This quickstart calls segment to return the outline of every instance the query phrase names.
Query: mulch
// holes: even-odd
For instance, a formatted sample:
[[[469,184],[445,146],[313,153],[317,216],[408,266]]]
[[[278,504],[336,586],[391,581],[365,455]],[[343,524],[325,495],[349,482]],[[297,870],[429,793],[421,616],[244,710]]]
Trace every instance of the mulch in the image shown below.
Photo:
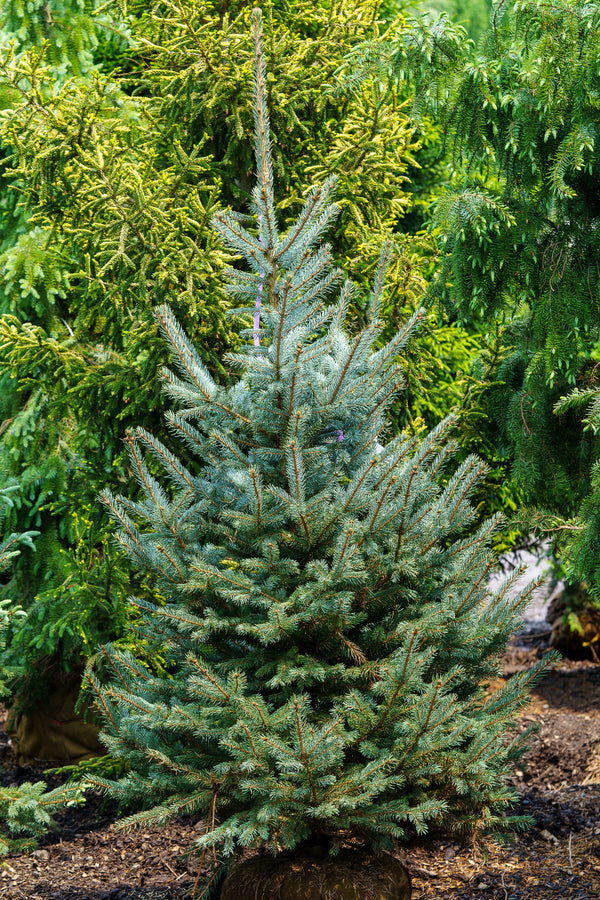
[[[514,777],[519,794],[518,812],[530,814],[536,823],[507,846],[489,842],[475,847],[439,840],[425,840],[406,849],[402,855],[412,874],[413,900],[596,900],[600,897],[600,665],[593,662],[562,660],[537,686],[518,726],[522,729],[535,722],[540,728]],[[0,897],[4,900],[181,900],[192,897],[198,863],[187,852],[203,823],[183,819],[161,829],[146,828],[127,832],[115,831],[116,807],[94,796],[82,808],[69,809],[57,817],[59,829],[39,842],[36,850],[13,855],[0,862]],[[3,784],[40,780],[40,769],[15,766],[6,734],[0,731],[0,761]],[[544,650],[543,640],[514,642],[504,660],[505,675],[529,667]]]
[[[529,830],[518,835],[512,845],[486,844],[475,849],[441,841],[412,848],[406,852],[406,860],[413,873],[413,900],[595,900],[600,899],[600,665],[591,662],[562,660],[537,686],[519,724],[521,729],[535,723],[540,728],[514,777],[520,799],[516,812],[532,816],[535,823]],[[504,660],[504,675],[528,668],[546,648],[540,640],[535,648],[514,642]]]

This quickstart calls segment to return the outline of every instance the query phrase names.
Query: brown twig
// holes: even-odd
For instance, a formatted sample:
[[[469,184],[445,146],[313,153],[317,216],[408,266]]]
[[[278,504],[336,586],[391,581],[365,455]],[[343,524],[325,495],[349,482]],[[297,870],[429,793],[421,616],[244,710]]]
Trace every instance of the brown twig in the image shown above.
[[[572,830],[569,835],[568,849],[569,853],[569,864],[571,873],[572,875],[574,871],[573,867],[572,844]]]

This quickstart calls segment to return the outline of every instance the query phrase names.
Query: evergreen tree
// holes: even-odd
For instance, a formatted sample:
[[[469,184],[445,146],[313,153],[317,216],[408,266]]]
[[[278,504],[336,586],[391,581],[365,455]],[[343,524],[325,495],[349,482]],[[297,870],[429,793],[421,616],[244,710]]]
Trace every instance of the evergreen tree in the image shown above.
[[[352,835],[381,849],[437,826],[463,834],[510,827],[515,819],[502,815],[514,795],[506,778],[520,744],[506,733],[541,666],[516,676],[499,691],[486,689],[529,591],[511,597],[512,578],[493,596],[485,588],[492,560],[488,545],[499,519],[478,525],[469,497],[486,467],[473,456],[442,479],[456,449],[448,419],[422,440],[405,434],[386,440],[387,412],[403,381],[397,358],[422,315],[419,311],[379,350],[386,249],[370,297],[368,325],[351,339],[342,327],[354,290],[333,264],[331,247],[319,242],[338,211],[331,201],[333,178],[310,191],[296,220],[281,232],[274,202],[266,74],[260,39],[260,11],[253,12],[253,34],[256,56],[254,113],[257,174],[249,217],[220,212],[213,225],[245,263],[227,272],[225,289],[243,303],[238,316],[249,318],[245,344],[227,360],[240,377],[228,387],[217,384],[166,304],[155,313],[175,360],[176,371],[163,370],[164,389],[179,409],[168,414],[169,430],[189,448],[192,461],[187,466],[143,427],[129,434],[131,465],[144,496],[138,502],[106,492],[104,499],[119,527],[118,540],[139,567],[157,574],[165,605],[136,601],[146,622],[139,633],[165,643],[171,678],[157,678],[131,656],[107,645],[100,655],[111,678],[88,675],[105,723],[104,739],[111,753],[129,761],[132,772],[118,782],[95,781],[123,801],[152,799],[154,807],[123,820],[122,826],[165,821],[184,813],[204,815],[208,830],[196,841],[196,849],[219,848],[226,856],[243,847],[292,848],[312,837],[338,845]],[[163,469],[166,485],[151,473],[155,462]],[[339,299],[328,300],[341,283]]]
[[[1,590],[9,606],[22,602],[30,614],[12,625],[2,657],[27,704],[35,705],[51,687],[57,655],[67,670],[81,662],[82,646],[122,634],[124,623],[116,587],[124,580],[115,570],[110,548],[103,545],[102,528],[83,507],[75,511],[67,499],[75,484],[78,497],[82,498],[81,485],[91,478],[91,466],[82,459],[80,435],[72,417],[56,417],[44,385],[43,354],[25,375],[4,358],[0,368],[0,486],[19,485],[5,523],[8,528],[18,531],[35,529],[37,553],[20,555]],[[3,123],[9,122],[26,97],[33,104],[46,102],[70,77],[85,81],[103,59],[117,52],[127,41],[126,22],[96,0],[62,0],[51,4],[44,0],[22,3],[7,0],[0,4],[0,48],[4,76],[0,80],[0,91]],[[36,326],[55,336],[57,322],[66,320],[73,254],[56,250],[56,237],[50,223],[34,222],[30,202],[25,202],[20,177],[10,171],[14,146],[2,134],[0,182],[0,315],[14,326],[4,333],[3,349],[13,351],[12,334],[25,322],[30,339]],[[34,99],[35,83],[18,78],[18,89],[10,79],[33,60],[33,70],[43,64],[46,75],[44,86]]]
[[[597,393],[596,376],[599,334],[598,205],[600,3],[575,0],[496,0],[488,28],[476,46],[445,17],[415,21],[389,47],[384,61],[401,80],[411,79],[416,95],[416,112],[433,114],[455,155],[456,184],[438,203],[435,220],[442,237],[442,257],[433,291],[454,321],[483,330],[494,350],[493,387],[482,396],[478,430],[490,454],[509,463],[514,484],[528,502],[546,511],[524,522],[569,536],[561,553],[571,577],[585,577],[593,591],[600,596],[596,470],[600,452],[595,413],[587,408]]]

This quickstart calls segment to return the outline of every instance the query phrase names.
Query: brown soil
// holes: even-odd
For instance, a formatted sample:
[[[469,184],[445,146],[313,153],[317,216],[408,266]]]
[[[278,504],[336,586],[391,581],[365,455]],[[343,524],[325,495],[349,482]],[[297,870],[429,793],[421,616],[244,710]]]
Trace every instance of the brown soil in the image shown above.
[[[463,847],[447,841],[431,841],[409,848],[403,855],[412,875],[413,900],[596,900],[600,897],[600,664],[563,661],[540,683],[520,721],[521,729],[535,722],[541,727],[514,778],[520,796],[519,811],[531,815],[536,823],[508,846]],[[115,832],[113,825],[117,815],[114,808],[93,797],[83,808],[68,810],[58,818],[60,830],[43,839],[35,852],[16,854],[0,862],[0,896],[5,900],[182,900],[192,895],[197,866],[185,856],[201,824],[190,820],[173,823],[168,828]],[[542,639],[533,637],[512,646],[505,660],[505,674],[530,666],[543,650]],[[40,779],[40,770],[15,767],[6,735],[0,732],[0,764],[5,770],[1,780],[4,784]]]

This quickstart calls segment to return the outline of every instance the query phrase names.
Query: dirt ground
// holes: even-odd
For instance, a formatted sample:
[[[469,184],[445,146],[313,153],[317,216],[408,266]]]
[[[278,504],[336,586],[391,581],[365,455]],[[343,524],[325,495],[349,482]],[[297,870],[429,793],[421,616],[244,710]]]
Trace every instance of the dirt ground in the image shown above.
[[[541,728],[514,779],[520,796],[518,809],[534,817],[535,825],[509,846],[490,845],[475,849],[435,840],[408,848],[403,856],[412,874],[413,900],[598,900],[600,896],[600,664],[562,661],[539,685],[521,719],[520,728],[536,722]],[[0,897],[4,900],[181,900],[192,896],[197,866],[185,855],[201,823],[180,821],[163,830],[138,830],[126,833],[114,831],[115,809],[93,798],[83,808],[69,810],[59,819],[60,830],[41,841],[34,852],[10,856],[0,863]],[[544,649],[543,638],[534,637],[512,645],[504,660],[505,675],[529,666]],[[6,734],[0,732],[0,775],[4,784],[40,779],[40,770],[14,767]]]

